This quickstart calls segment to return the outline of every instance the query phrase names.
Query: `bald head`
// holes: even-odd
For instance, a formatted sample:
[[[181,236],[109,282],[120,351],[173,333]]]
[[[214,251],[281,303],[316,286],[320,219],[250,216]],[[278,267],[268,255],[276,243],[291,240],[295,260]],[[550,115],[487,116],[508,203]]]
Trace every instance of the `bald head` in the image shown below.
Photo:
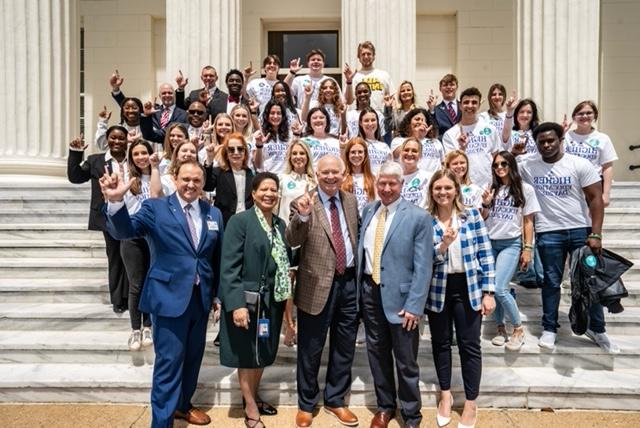
[[[172,85],[168,83],[162,83],[159,88],[159,95],[161,102],[164,107],[171,107],[175,103],[174,90]]]
[[[340,158],[333,155],[325,155],[318,160],[316,173],[318,184],[321,190],[330,197],[336,195],[342,184],[345,167],[344,163]]]

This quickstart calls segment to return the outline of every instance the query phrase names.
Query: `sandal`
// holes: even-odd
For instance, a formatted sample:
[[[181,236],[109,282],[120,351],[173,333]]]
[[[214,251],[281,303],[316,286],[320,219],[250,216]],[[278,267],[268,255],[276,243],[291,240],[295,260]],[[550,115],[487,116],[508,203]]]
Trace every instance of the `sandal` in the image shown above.
[[[276,408],[270,404],[262,400],[261,398],[257,397],[255,401],[260,415],[265,416],[272,416],[277,415],[278,412]],[[243,408],[247,407],[246,406],[246,403],[243,397]]]
[[[245,415],[244,422],[246,427],[248,428],[266,428],[266,427],[262,421],[261,418],[255,419],[249,418],[249,417]],[[256,425],[261,424],[261,426],[259,427]]]

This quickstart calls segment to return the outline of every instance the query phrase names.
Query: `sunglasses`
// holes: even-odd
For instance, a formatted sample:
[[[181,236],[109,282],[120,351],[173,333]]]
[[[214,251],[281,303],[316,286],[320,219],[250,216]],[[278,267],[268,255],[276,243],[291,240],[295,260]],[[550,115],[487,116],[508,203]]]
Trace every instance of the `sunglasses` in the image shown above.
[[[227,147],[227,152],[230,153],[242,153],[245,151],[244,147],[238,146],[240,147],[234,147],[231,146]]]
[[[205,113],[205,111],[197,110],[188,110],[188,113],[194,115],[204,115]]]
[[[503,168],[507,168],[509,166],[508,162],[504,161],[499,162],[493,163],[493,169]]]

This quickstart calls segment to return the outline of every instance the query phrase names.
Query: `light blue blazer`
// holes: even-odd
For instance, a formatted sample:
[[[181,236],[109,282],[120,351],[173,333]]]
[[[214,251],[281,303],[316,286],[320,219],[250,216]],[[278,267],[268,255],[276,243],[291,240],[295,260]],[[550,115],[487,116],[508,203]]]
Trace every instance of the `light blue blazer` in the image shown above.
[[[382,303],[385,315],[389,323],[396,324],[401,324],[404,318],[397,315],[403,309],[415,315],[423,314],[432,274],[433,254],[433,234],[432,219],[428,212],[402,199],[394,216],[383,245],[381,265],[381,278],[380,287]],[[382,202],[376,201],[366,206],[363,211],[357,255],[357,283],[360,291],[362,285],[365,262],[364,241],[366,230],[379,207]]]

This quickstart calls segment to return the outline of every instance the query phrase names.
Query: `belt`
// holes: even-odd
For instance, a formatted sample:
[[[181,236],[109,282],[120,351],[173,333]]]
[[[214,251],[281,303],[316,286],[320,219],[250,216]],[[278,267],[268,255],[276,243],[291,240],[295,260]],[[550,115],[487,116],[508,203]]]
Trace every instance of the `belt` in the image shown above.
[[[363,274],[363,279],[369,283],[370,285],[374,286],[378,286],[379,284],[375,282],[372,276],[368,274],[364,273],[366,274]]]

